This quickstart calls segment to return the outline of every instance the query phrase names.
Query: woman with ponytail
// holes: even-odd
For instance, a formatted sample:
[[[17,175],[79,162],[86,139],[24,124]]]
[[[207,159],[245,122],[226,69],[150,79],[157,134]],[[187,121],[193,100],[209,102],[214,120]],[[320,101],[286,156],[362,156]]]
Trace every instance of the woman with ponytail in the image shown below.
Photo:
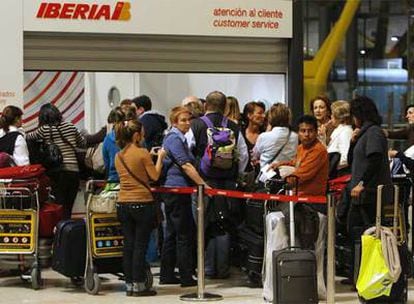
[[[120,184],[120,188],[117,205],[117,210],[118,218],[121,223],[124,236],[123,259],[123,264],[126,286],[126,296],[152,296],[156,294],[156,290],[148,289],[145,284],[146,278],[146,264],[145,257],[151,232],[153,228],[156,215],[156,211],[153,197],[149,187],[149,181],[155,181],[159,178],[162,168],[162,163],[166,153],[162,148],[158,152],[158,158],[156,164],[153,164],[150,153],[146,149],[141,146],[144,139],[144,131],[141,123],[134,119],[120,122],[115,125],[115,131],[116,141],[118,145],[122,150],[118,152],[115,158],[115,167],[119,177]]]
[[[0,152],[4,152],[10,155],[13,163],[19,166],[25,165],[29,165],[29,154],[26,141],[24,136],[24,132],[22,128],[22,117],[23,113],[21,109],[15,106],[9,105],[4,108],[1,114],[0,119]]]

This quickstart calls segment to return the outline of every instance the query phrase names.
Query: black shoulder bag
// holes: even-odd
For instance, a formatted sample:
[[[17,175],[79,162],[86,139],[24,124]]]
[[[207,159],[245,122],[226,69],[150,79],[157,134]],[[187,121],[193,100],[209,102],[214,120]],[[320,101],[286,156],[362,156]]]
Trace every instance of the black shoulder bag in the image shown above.
[[[58,145],[53,142],[52,131],[53,133],[52,127],[54,126],[50,125],[49,126],[49,142],[48,142],[44,140],[43,141],[39,148],[39,152],[41,156],[40,160],[42,164],[46,169],[51,170],[55,170],[59,169],[62,165],[63,161],[63,156]]]

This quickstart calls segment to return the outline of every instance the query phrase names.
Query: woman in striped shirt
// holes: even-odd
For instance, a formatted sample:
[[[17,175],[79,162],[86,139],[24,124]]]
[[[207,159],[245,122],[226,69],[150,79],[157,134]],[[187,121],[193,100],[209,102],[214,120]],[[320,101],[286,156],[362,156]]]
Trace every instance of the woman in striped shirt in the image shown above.
[[[62,165],[58,168],[48,170],[48,174],[51,180],[52,191],[58,203],[63,205],[64,213],[63,218],[67,219],[71,217],[72,208],[77,194],[80,182],[79,172],[79,168],[76,156],[76,147],[83,147],[85,144],[85,140],[76,127],[71,123],[62,121],[62,115],[58,108],[49,103],[44,105],[40,108],[39,117],[39,121],[38,128],[34,131],[27,134],[27,140],[42,140],[48,143],[52,142],[58,146],[63,158]]]

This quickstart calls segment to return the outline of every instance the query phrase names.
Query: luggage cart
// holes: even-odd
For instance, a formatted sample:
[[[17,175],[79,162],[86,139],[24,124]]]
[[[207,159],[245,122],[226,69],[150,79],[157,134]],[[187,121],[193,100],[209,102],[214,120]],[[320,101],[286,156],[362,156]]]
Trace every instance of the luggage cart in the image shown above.
[[[40,288],[42,284],[40,264],[39,265],[38,246],[39,212],[40,208],[38,193],[38,185],[26,180],[9,180],[2,179],[0,182],[0,265],[7,266],[7,269],[12,269],[15,265],[18,269],[22,280],[26,281],[30,280],[32,288],[36,290]],[[20,187],[23,183],[28,187]],[[29,259],[25,259],[24,256],[29,256]],[[15,188],[16,183],[19,186]]]
[[[123,237],[121,225],[118,220],[116,212],[112,213],[96,213],[91,210],[91,205],[92,197],[104,188],[106,181],[100,180],[89,180],[86,185],[86,237],[87,241],[86,248],[86,263],[84,279],[84,288],[90,294],[95,295],[99,292],[101,280],[98,274],[111,273],[117,275],[121,280],[123,277],[122,261],[123,253]],[[147,270],[147,279],[146,284],[149,289],[153,284],[153,279],[149,264]]]

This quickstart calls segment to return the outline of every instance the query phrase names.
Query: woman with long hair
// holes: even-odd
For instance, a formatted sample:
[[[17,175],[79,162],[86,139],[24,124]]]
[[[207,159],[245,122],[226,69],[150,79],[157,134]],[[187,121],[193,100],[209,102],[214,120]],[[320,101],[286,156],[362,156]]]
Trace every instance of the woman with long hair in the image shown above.
[[[123,264],[126,286],[126,292],[127,296],[152,296],[156,294],[156,290],[148,289],[145,284],[146,278],[146,264],[145,257],[151,232],[153,230],[156,216],[156,212],[154,200],[149,185],[149,181],[157,181],[161,173],[163,160],[165,156],[165,151],[161,148],[158,153],[158,158],[156,164],[153,164],[150,153],[142,145],[144,138],[144,130],[142,124],[135,119],[120,122],[115,125],[115,131],[116,141],[118,145],[122,150],[118,152],[115,158],[115,167],[119,177],[120,183],[120,188],[117,205],[117,212],[118,218],[121,223],[124,236],[123,259]]]
[[[21,127],[22,127],[22,117],[23,113],[21,109],[15,106],[9,105],[4,108],[1,114],[0,119],[0,152],[4,152],[10,155],[12,161],[10,162],[18,166],[25,165],[29,165],[29,154],[26,141],[24,136],[24,132]]]
[[[241,116],[239,104],[238,100],[235,97],[231,96],[227,96],[226,101],[226,106],[224,112],[224,116],[231,120],[237,124],[241,123],[240,122]]]
[[[115,167],[115,160],[116,154],[120,151],[120,147],[117,145],[114,127],[116,124],[126,120],[130,120],[137,119],[135,107],[129,106],[118,106],[113,109],[109,114],[107,120],[109,132],[108,132],[103,141],[102,151],[105,167],[107,179],[108,183],[119,183],[119,179],[118,174]]]
[[[392,183],[388,158],[388,145],[387,140],[381,126],[382,119],[373,100],[365,96],[359,96],[351,101],[350,106],[351,116],[356,127],[351,142],[350,150],[348,154],[348,161],[351,166],[351,179],[345,193],[345,197],[351,197],[347,220],[347,224],[350,242],[353,250],[354,248],[354,241],[359,239],[362,232],[367,228],[375,225],[377,190],[377,185],[389,185]],[[392,200],[392,196],[389,192],[390,188],[384,188],[383,200],[386,204]],[[349,273],[353,274],[353,268]],[[351,266],[355,265],[352,260]],[[350,257],[354,257],[353,253]]]
[[[332,134],[334,128],[331,124],[331,102],[328,97],[323,95],[319,95],[312,99],[310,103],[311,109],[310,109],[313,115],[317,119],[318,127],[318,138],[325,146],[329,144],[330,138],[331,132]]]
[[[246,168],[245,172],[254,173],[254,175],[257,175],[259,171],[259,165],[255,161],[253,155],[253,149],[260,134],[264,131],[265,127],[265,105],[261,102],[251,101],[244,106],[243,113],[244,125],[242,128],[242,133],[248,148],[249,154],[249,162]]]
[[[49,144],[53,143],[58,146],[63,158],[62,163],[59,167],[49,169],[46,173],[50,176],[52,190],[57,202],[63,206],[64,213],[62,218],[67,219],[71,217],[72,208],[77,195],[80,183],[79,167],[76,155],[76,147],[84,147],[85,143],[84,138],[75,126],[71,123],[63,121],[61,113],[58,108],[50,103],[41,106],[39,113],[39,123],[37,129],[27,134],[27,140],[41,140]]]

